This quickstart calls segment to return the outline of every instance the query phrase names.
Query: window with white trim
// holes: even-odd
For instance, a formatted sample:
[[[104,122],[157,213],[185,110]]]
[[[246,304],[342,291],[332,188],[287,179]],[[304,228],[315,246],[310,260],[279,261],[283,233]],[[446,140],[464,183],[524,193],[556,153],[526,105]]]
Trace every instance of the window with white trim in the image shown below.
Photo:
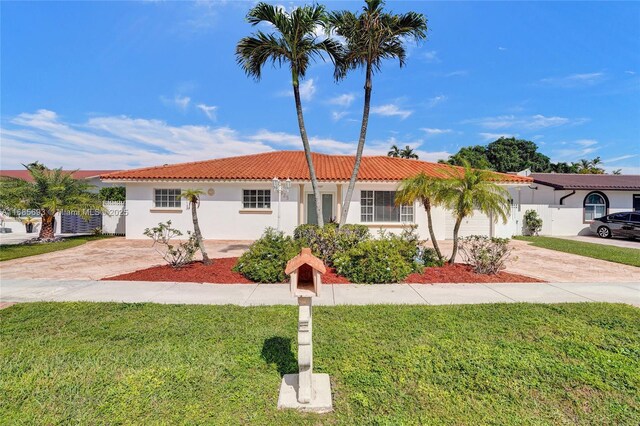
[[[414,212],[413,205],[406,205],[396,206],[395,201],[396,191],[361,191],[361,222],[386,222],[399,223],[401,222],[414,223]]]
[[[591,221],[595,219],[605,216],[607,211],[607,201],[603,195],[603,194],[596,192],[592,192],[585,197],[584,204],[584,222]]]
[[[154,204],[156,208],[181,208],[181,189],[154,189]]]
[[[256,190],[243,190],[243,207],[246,209],[267,209],[271,208],[271,189],[258,189]]]

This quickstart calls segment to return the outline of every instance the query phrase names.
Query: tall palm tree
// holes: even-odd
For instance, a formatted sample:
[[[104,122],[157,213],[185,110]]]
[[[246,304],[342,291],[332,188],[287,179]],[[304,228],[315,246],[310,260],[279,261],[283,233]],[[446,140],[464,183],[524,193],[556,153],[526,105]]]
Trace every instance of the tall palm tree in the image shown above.
[[[330,13],[330,29],[346,40],[346,51],[342,60],[336,66],[335,75],[336,79],[344,79],[349,71],[362,68],[365,70],[364,100],[361,127],[354,165],[344,202],[340,222],[340,226],[345,223],[347,216],[361,162],[367,132],[370,108],[373,74],[381,70],[382,60],[387,59],[398,59],[400,67],[405,66],[406,54],[404,43],[409,39],[419,40],[427,38],[427,20],[424,15],[413,12],[397,15],[384,11],[384,0],[366,0],[361,14],[356,14],[350,11],[342,11]]]
[[[288,64],[290,71],[299,128],[315,199],[318,225],[323,226],[321,198],[304,120],[299,88],[299,81],[304,78],[311,61],[320,58],[324,59],[325,54],[335,63],[340,60],[342,53],[342,46],[331,38],[320,39],[314,34],[318,27],[325,28],[327,16],[323,5],[301,6],[288,13],[280,7],[260,2],[247,15],[248,22],[254,26],[264,22],[271,24],[276,31],[268,34],[259,30],[251,36],[242,38],[238,43],[236,49],[237,61],[247,74],[257,80],[261,79],[261,70],[267,62],[280,66]]]
[[[205,193],[199,189],[187,189],[181,193],[181,197],[188,201],[192,212],[192,218],[194,229],[194,233],[199,248],[202,254],[203,258],[203,264],[208,265],[212,263],[211,259],[208,256],[204,244],[201,231],[199,226],[199,222],[197,214],[197,209],[200,203],[200,197]]]
[[[457,168],[449,172],[449,177],[443,181],[438,191],[438,198],[444,206],[453,211],[456,219],[453,231],[453,251],[448,263],[453,264],[457,255],[459,230],[463,219],[472,215],[475,209],[491,217],[495,222],[500,217],[506,224],[510,210],[509,194],[507,190],[495,183],[495,173],[484,170],[472,169],[467,162],[463,169]]]
[[[424,207],[426,212],[429,234],[435,250],[439,259],[443,258],[434,232],[431,212],[433,207],[441,203],[440,196],[440,192],[441,180],[428,176],[426,173],[422,172],[414,176],[403,180],[400,184],[396,192],[395,201],[396,205],[411,205],[416,201],[420,201]]]
[[[88,219],[91,211],[104,211],[102,203],[97,194],[90,192],[96,187],[83,180],[77,180],[72,177],[73,172],[64,171],[60,168],[56,169],[49,169],[38,162],[24,165],[31,176],[31,181],[18,178],[4,177],[0,178],[0,209],[8,212],[15,217],[19,216],[18,210],[38,210],[41,216],[42,223],[38,239],[47,240],[54,238],[54,218],[57,213],[63,211],[75,212],[84,219]]]

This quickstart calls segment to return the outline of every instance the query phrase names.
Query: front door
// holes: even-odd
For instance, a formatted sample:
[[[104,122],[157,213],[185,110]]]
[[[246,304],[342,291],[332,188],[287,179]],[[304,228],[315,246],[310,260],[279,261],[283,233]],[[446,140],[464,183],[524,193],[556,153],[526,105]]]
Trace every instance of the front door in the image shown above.
[[[330,222],[333,218],[333,193],[321,193],[322,203],[322,210],[324,224]],[[318,224],[317,216],[315,198],[312,193],[307,195],[307,219],[306,224]]]
[[[633,197],[633,210],[636,211],[640,211],[640,194],[634,194]]]

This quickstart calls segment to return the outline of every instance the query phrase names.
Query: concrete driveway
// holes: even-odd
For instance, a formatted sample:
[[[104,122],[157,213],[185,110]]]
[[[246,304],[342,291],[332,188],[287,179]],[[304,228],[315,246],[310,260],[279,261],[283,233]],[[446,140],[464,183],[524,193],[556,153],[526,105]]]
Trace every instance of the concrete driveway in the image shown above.
[[[147,240],[127,240],[122,237],[89,242],[84,245],[60,251],[30,257],[0,262],[0,276],[1,280],[18,279],[69,280],[98,280],[103,278],[163,264],[163,260]],[[508,263],[507,271],[532,277],[551,282],[640,282],[640,268],[529,246],[525,241],[511,241],[514,251],[511,259]],[[248,248],[250,241],[230,241],[210,240],[205,243],[210,257],[237,257]],[[452,241],[441,241],[440,245],[446,255],[451,251]]]
[[[40,279],[63,280],[97,280],[107,277],[131,272],[159,265],[166,264],[160,254],[153,248],[150,240],[127,240],[123,237],[114,238],[92,241],[77,247],[40,255],[0,262],[0,279]],[[241,255],[249,246],[252,241],[230,241],[217,240],[204,242],[210,257],[235,257]]]
[[[576,241],[599,244],[627,248],[633,248],[639,250],[639,257],[640,255],[640,240],[634,240],[619,238],[608,238],[610,239],[601,238],[595,235],[587,235],[583,236],[578,236],[556,237],[558,238]]]

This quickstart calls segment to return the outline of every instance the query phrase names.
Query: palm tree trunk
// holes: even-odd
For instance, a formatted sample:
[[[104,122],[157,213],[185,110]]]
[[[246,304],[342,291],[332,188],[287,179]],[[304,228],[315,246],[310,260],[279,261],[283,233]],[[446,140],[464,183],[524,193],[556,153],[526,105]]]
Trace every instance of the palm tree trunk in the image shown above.
[[[42,240],[45,239],[52,239],[56,236],[54,235],[55,231],[53,221],[55,216],[46,211],[42,211],[41,215],[42,223],[38,239]]]
[[[203,260],[203,264],[208,265],[212,263],[211,259],[208,256],[204,244],[201,232],[197,215],[197,201],[193,201],[195,202],[191,202],[192,213],[192,217],[194,228],[194,233],[200,250],[202,254]]]
[[[316,212],[319,227],[324,227],[324,222],[322,214],[322,200],[320,194],[315,170],[311,154],[311,150],[305,126],[299,90],[298,75],[292,70],[292,81],[295,101],[298,121],[300,133],[304,149],[314,196],[316,203]]]
[[[363,150],[365,144],[368,125],[372,87],[372,70],[371,65],[369,62],[366,69],[365,90],[363,112],[360,133],[353,170],[349,183],[345,198],[343,204],[339,225],[341,226],[345,224],[348,215],[349,209],[355,186],[361,162]]]
[[[451,257],[449,260],[449,264],[454,264],[458,249],[458,238],[459,228],[460,228],[463,217],[457,217],[456,220],[453,232],[453,248]]]
[[[442,260],[442,255],[437,242],[434,231],[433,226],[431,211],[431,204],[430,200],[426,199],[422,201],[427,215],[428,227],[429,233],[435,250],[439,260]]]

